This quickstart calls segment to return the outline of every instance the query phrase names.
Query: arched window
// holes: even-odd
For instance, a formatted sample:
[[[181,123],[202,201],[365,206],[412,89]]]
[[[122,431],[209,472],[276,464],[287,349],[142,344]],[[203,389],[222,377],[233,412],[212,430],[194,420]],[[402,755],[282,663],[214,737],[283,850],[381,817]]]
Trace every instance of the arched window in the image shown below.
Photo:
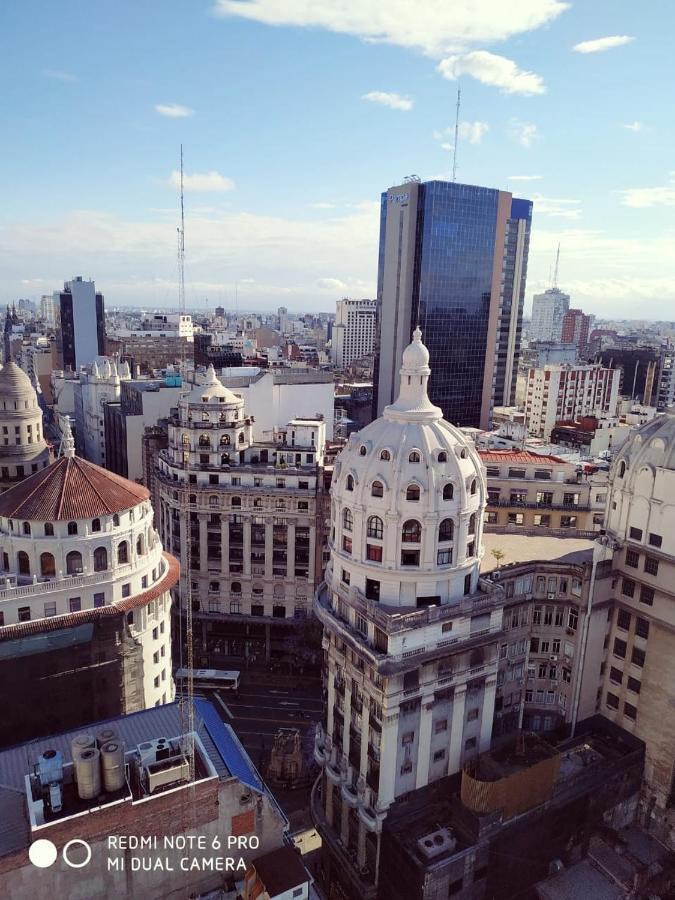
[[[56,573],[55,562],[54,556],[50,553],[46,552],[40,555],[40,567],[41,575],[47,577],[55,577]]]
[[[477,488],[477,482],[475,478],[474,480],[472,480],[470,488],[470,492],[472,495],[476,494]]]
[[[374,481],[371,488],[371,495],[374,497],[383,497],[383,486],[382,482],[378,481]]]
[[[119,544],[118,549],[118,564],[125,564],[129,562],[129,550],[127,541],[124,541]]]
[[[30,562],[28,554],[24,551],[20,551],[17,555],[18,570],[20,575],[30,575]]]
[[[25,521],[24,523],[23,521],[23,534],[26,535],[30,535],[31,533],[31,527],[29,522]]]
[[[421,456],[418,450],[412,450],[409,455],[409,463],[421,463]]]
[[[438,461],[439,463],[443,463],[447,462],[447,453],[444,451],[440,451],[438,454]]]
[[[359,452],[360,456],[366,456],[367,454],[367,449],[364,445],[360,445]]]
[[[373,538],[381,540],[383,537],[383,522],[381,518],[377,516],[370,516],[367,521],[367,536]]]
[[[450,541],[454,540],[454,522],[450,519],[443,519],[439,525],[438,538],[439,542]]]
[[[416,485],[412,484],[407,487],[406,494],[406,500],[411,501],[419,501],[420,497],[420,488]]]
[[[232,593],[236,593],[237,594],[241,593],[241,584],[238,582],[233,582],[230,589]]]
[[[244,440],[244,436],[243,432],[240,432],[238,438],[238,442],[239,444],[243,444],[245,439]]]
[[[254,508],[262,508],[263,504],[262,502],[262,498],[254,498],[253,504]]]
[[[44,530],[45,537],[46,536],[54,536],[54,527],[52,523],[45,523]]]
[[[79,574],[83,572],[82,561],[82,557],[80,551],[70,551],[66,557],[66,573],[70,575]]]
[[[619,477],[623,478],[625,474],[626,468],[626,466],[625,461],[622,460],[619,465],[618,474]]]
[[[353,527],[353,518],[351,510],[347,508],[343,509],[343,526],[344,530],[348,531],[352,531]]]
[[[230,436],[227,434],[223,434],[220,439],[220,445],[223,446],[229,446],[230,444]]]
[[[106,571],[108,567],[107,552],[106,547],[99,547],[94,550],[93,558],[94,564],[94,572]]]
[[[385,449],[381,451],[380,455],[380,459],[385,461],[389,461],[391,459],[391,455],[389,451]]]
[[[117,528],[120,524],[120,518],[119,516],[116,512],[113,516],[113,526]]]
[[[209,498],[209,506],[213,507],[217,507],[219,504],[219,499],[217,495],[210,495]]]
[[[145,551],[144,544],[144,540],[142,535],[139,535],[136,542],[136,552],[138,556],[143,555]]]
[[[229,453],[225,453],[221,455],[221,465],[225,465],[229,464],[230,460],[230,455]]]
[[[452,500],[454,495],[454,489],[452,483],[446,483],[443,487],[443,500]]]
[[[352,475],[348,475],[346,481],[346,490],[349,491],[353,491],[354,489],[354,480]]]
[[[421,526],[419,522],[415,520],[407,520],[404,524],[402,530],[402,541],[408,543],[420,543],[421,539]]]
[[[467,452],[465,448],[462,448],[460,452],[460,458],[462,459],[466,459],[467,457]]]
[[[201,434],[199,437],[198,444],[200,448],[210,448],[210,440],[209,435],[205,434]]]
[[[209,422],[210,420],[209,412],[208,411],[204,411],[203,413],[202,411],[202,422]]]
[[[78,527],[76,522],[72,521],[68,523],[67,530],[68,535],[78,535]]]
[[[100,532],[101,530],[101,522],[99,518],[96,518],[92,520],[92,524],[91,528],[92,532]]]
[[[234,507],[241,507],[241,498],[234,495],[231,499],[231,506]]]
[[[470,516],[469,520],[468,533],[471,535],[475,533],[476,527],[476,515],[475,513]]]

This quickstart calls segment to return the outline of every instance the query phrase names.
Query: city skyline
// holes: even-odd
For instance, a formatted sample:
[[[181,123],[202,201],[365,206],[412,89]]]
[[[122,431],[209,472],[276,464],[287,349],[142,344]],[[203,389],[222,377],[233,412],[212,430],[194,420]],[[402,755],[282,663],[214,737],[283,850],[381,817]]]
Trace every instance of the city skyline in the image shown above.
[[[375,297],[380,190],[414,172],[426,180],[451,177],[456,88],[462,87],[457,180],[510,191],[535,202],[525,314],[535,293],[547,289],[558,240],[561,244],[560,284],[575,304],[600,317],[628,317],[638,302],[643,315],[663,319],[673,298],[672,204],[669,126],[658,107],[666,77],[667,28],[659,30],[626,2],[587,7],[550,0],[529,0],[507,21],[486,1],[467,14],[442,8],[410,19],[404,3],[380,15],[369,3],[335,12],[323,4],[223,3],[182,11],[170,6],[161,20],[129,5],[124,15],[93,10],[83,17],[73,3],[40,10],[37,28],[30,4],[8,11],[5,31],[16,36],[5,59],[14,89],[5,114],[14,149],[6,170],[8,189],[1,222],[4,278],[0,286],[0,303],[51,292],[78,271],[96,280],[113,305],[176,305],[177,160],[181,141],[186,152],[187,305],[234,305],[235,283],[238,307],[255,310],[285,305],[292,311],[329,309],[339,296]],[[30,36],[34,59],[52,60],[54,47],[76,41],[79,50],[65,62],[26,65],[21,55]]]

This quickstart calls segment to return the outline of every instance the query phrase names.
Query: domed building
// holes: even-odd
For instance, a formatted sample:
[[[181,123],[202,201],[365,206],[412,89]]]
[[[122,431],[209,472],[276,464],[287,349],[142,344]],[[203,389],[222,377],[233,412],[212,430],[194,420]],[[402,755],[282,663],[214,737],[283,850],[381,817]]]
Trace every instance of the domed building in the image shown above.
[[[36,393],[28,376],[13,360],[9,360],[0,371],[0,492],[4,491],[16,484],[26,477],[39,471],[49,465],[50,453],[44,437],[43,426],[43,416]]]
[[[154,525],[148,490],[75,456],[72,435],[67,428],[62,457],[0,496],[0,678],[13,688],[4,696],[1,735],[10,742],[113,715],[171,702],[174,697],[171,660],[170,589],[178,579],[178,562],[164,552]]]
[[[612,552],[612,579],[605,589],[615,604],[607,652],[601,711],[647,744],[642,802],[642,812],[646,825],[656,829],[662,839],[675,845],[675,816],[672,811],[675,793],[675,409],[670,409],[633,433],[618,453],[610,472],[606,530],[606,543]]]
[[[486,485],[479,455],[463,434],[445,420],[428,398],[429,356],[418,328],[403,355],[399,396],[381,417],[353,435],[336,462],[331,491],[331,559],[315,599],[315,610],[324,628],[324,647],[327,652],[327,719],[316,735],[315,758],[323,768],[323,809],[318,812],[330,878],[340,881],[349,896],[372,896],[376,888],[382,824],[391,804],[404,795],[459,770],[466,761],[490,746],[495,701],[498,639],[501,632],[502,589],[479,578]],[[355,864],[345,869],[344,848]]]

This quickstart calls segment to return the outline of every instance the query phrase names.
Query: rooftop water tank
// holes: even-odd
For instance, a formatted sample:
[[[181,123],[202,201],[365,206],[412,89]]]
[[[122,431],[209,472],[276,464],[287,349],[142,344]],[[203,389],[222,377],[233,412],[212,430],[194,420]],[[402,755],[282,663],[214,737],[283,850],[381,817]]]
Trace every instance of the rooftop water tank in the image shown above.
[[[96,799],[101,794],[101,755],[98,748],[92,747],[83,750],[75,756],[73,760],[75,768],[79,798],[85,800]]]

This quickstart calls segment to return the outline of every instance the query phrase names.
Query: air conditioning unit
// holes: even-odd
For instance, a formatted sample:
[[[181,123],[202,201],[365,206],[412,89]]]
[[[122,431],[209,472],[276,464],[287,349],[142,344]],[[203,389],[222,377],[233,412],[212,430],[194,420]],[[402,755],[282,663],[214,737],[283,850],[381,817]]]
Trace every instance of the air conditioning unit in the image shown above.
[[[553,655],[549,657],[550,661],[557,661],[559,657],[557,655]]]
[[[443,853],[455,851],[457,841],[450,828],[440,828],[424,836],[417,841],[417,846],[420,852],[428,859],[432,859]]]
[[[173,751],[167,738],[160,738],[139,744],[137,749],[140,756],[141,766],[146,767],[167,758],[172,755]]]

